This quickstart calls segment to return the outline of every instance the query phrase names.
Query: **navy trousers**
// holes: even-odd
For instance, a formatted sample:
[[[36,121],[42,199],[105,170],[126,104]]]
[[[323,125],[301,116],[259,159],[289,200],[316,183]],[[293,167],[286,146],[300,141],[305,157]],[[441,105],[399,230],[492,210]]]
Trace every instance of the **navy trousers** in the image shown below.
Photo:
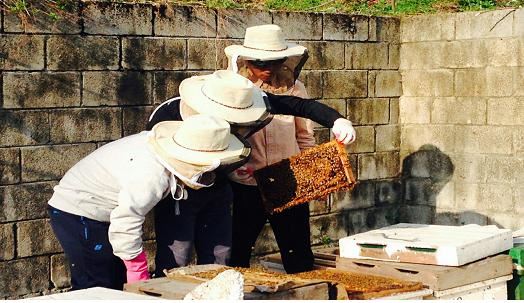
[[[310,236],[309,207],[307,203],[286,210],[277,214],[269,215],[264,208],[259,190],[256,186],[249,186],[240,184],[231,181],[234,195],[233,214],[233,228],[231,260],[230,266],[249,267],[252,251],[256,241],[261,231],[268,219],[273,230],[280,252],[284,268],[287,273],[296,273],[310,270],[313,268],[314,258],[311,248]]]
[[[155,273],[156,277],[164,276],[163,271],[177,267],[187,266],[192,260],[194,247],[198,264],[221,264],[226,265],[229,261],[231,246],[231,205],[233,197],[230,183],[226,180],[221,180],[211,187],[197,190],[188,189],[188,199],[179,201],[177,205],[170,195],[158,203],[154,208],[156,241],[157,242],[155,262],[156,268]],[[175,214],[178,206],[179,214]]]
[[[49,206],[48,209],[52,228],[65,253],[70,265],[71,279],[72,290],[84,289],[97,286],[121,290],[123,289],[123,285],[126,281],[126,269],[122,260],[113,254],[113,250],[108,238],[108,233],[109,223],[97,221],[65,212]]]

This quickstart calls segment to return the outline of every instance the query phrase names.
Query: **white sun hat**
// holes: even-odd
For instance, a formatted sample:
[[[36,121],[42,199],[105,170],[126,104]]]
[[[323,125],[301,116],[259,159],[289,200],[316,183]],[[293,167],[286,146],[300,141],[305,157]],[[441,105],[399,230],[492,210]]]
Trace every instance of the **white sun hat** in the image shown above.
[[[263,97],[263,92],[250,81],[242,76],[230,70],[219,70],[210,75],[200,76],[194,76],[186,79],[181,82],[179,89],[181,100],[198,113],[216,116],[233,123],[249,123],[257,120],[266,115],[268,110]]]
[[[176,162],[179,161],[196,165],[214,165],[223,160],[239,157],[244,154],[248,148],[236,137],[230,133],[230,126],[228,122],[217,117],[199,114],[188,117],[185,121],[166,121],[156,124],[151,131],[149,141],[153,151],[169,164],[173,163],[173,167],[177,166]]]
[[[306,48],[297,44],[286,42],[282,30],[278,25],[272,24],[267,24],[265,25],[253,26],[246,29],[243,45],[233,45],[226,47],[224,51],[228,57],[238,56],[253,60],[259,60],[263,61],[276,60],[289,57],[303,55],[307,50]]]

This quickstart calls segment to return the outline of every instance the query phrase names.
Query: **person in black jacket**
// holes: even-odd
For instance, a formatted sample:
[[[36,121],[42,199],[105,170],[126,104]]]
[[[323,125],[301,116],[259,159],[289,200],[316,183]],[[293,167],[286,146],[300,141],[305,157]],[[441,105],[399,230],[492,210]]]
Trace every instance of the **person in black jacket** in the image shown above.
[[[335,110],[315,100],[305,100],[297,97],[266,94],[256,87],[247,79],[231,71],[219,70],[210,75],[196,76],[183,80],[179,89],[181,98],[172,98],[159,105],[150,116],[147,129],[162,121],[181,120],[198,113],[216,116],[230,122],[231,132],[240,137],[246,138],[269,123],[273,114],[294,115],[310,119],[326,127],[332,127],[337,120],[338,129],[333,129],[335,136],[341,143],[354,134],[354,130],[350,123]],[[191,260],[192,249],[194,244],[198,264],[228,264],[231,247],[231,213],[230,206],[233,200],[233,195],[227,174],[245,163],[250,155],[243,155],[243,160],[233,159],[217,164],[215,181],[198,190],[189,189],[188,199],[174,201],[171,197],[167,197],[155,206],[155,228],[157,245],[156,256],[156,276],[163,276],[163,270],[188,265]]]

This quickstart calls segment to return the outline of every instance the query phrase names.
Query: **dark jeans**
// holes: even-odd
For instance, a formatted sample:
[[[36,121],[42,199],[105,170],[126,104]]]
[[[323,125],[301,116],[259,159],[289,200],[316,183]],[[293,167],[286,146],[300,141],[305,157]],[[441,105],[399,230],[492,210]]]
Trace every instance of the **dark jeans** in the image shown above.
[[[71,279],[72,290],[84,289],[97,286],[122,290],[123,285],[126,281],[126,269],[122,260],[113,254],[113,250],[108,238],[108,233],[109,223],[94,220],[64,212],[49,206],[48,209],[52,228],[65,253],[70,265]]]
[[[234,195],[233,214],[233,240],[231,256],[231,266],[245,267],[249,267],[251,254],[257,238],[268,218],[274,233],[281,254],[283,265],[287,273],[295,273],[312,270],[314,257],[311,249],[310,236],[309,213],[309,208],[308,204],[303,204],[289,209],[277,214],[269,215],[264,209],[259,191],[256,186],[247,186],[231,181]]]
[[[155,262],[156,266],[155,276],[164,276],[163,270],[187,265],[191,262],[193,244],[196,252],[198,264],[228,264],[231,248],[231,213],[230,206],[232,202],[232,192],[229,182],[223,180],[211,187],[197,190],[188,189],[188,199],[179,201],[180,215],[175,215],[176,204],[170,195],[155,206],[155,228],[157,245]]]

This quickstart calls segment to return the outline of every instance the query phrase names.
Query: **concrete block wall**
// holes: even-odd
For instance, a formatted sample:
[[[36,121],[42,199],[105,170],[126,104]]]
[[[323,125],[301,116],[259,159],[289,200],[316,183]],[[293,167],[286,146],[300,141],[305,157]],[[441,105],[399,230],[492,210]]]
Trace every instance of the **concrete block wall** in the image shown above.
[[[223,50],[226,45],[241,43],[246,26],[275,22],[284,28],[288,39],[308,46],[310,58],[301,76],[311,97],[321,99],[354,121],[359,139],[349,150],[354,171],[360,182],[351,194],[341,193],[311,204],[311,220],[312,240],[315,245],[328,242],[349,234],[397,223],[401,187],[398,181],[400,149],[399,100],[402,91],[399,72],[400,24],[399,19],[340,15],[202,9],[181,6],[114,3],[84,1],[78,7],[76,20],[51,22],[43,16],[36,15],[31,24],[22,25],[16,16],[0,13],[0,193],[0,298],[14,298],[58,291],[68,287],[68,271],[62,251],[50,228],[46,211],[46,203],[59,179],[78,160],[107,142],[141,131],[155,106],[178,93],[179,82],[190,75],[206,73],[227,66]],[[267,253],[277,249],[268,228],[257,245],[257,253]],[[152,260],[154,248],[153,224],[150,217],[145,227],[146,247]],[[318,128],[316,135],[319,143],[330,139],[329,129]]]
[[[399,102],[401,131],[400,157],[402,161],[402,176],[404,191],[404,201],[407,205],[403,210],[404,218],[420,223],[421,217],[428,223],[459,225],[471,223],[492,224],[514,229],[523,228],[522,210],[524,171],[523,135],[524,129],[524,9],[508,9],[495,11],[408,17],[402,19],[401,26],[400,66],[403,94]]]

